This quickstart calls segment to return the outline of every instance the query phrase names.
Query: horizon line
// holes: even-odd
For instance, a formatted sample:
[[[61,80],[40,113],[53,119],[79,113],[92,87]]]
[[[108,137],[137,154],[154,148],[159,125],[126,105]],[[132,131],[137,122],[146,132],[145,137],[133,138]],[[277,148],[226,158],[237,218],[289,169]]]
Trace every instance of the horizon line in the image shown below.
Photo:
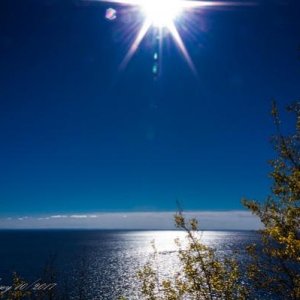
[[[171,211],[120,211],[118,212],[104,212],[74,213],[58,213],[40,214],[16,216],[12,217],[8,216],[4,216],[0,217],[0,229],[95,229],[130,230],[175,230],[174,216],[177,212]],[[199,226],[201,230],[255,230],[260,229],[262,225],[258,218],[250,212],[246,210],[187,210],[182,213],[187,219],[196,218],[199,222]]]

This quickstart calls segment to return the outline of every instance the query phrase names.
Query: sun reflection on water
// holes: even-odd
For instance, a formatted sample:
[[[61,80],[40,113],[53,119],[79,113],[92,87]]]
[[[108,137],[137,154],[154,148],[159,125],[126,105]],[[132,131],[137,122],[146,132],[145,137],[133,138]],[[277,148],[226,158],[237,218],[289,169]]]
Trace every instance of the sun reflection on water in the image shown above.
[[[153,249],[150,241],[154,241],[158,253],[154,263],[158,267],[159,275],[165,278],[172,278],[180,265],[178,258],[178,248],[174,240],[179,237],[183,247],[187,244],[186,235],[183,231],[113,231],[93,230],[89,231],[71,231],[47,232],[42,235],[32,232],[28,233],[28,248],[24,247],[14,256],[8,256],[12,260],[5,259],[1,265],[4,269],[13,264],[27,279],[33,272],[27,273],[23,261],[30,260],[25,253],[31,253],[32,245],[36,245],[36,249],[39,254],[35,256],[42,261],[49,256],[49,249],[58,254],[57,269],[64,281],[60,282],[60,286],[64,287],[66,279],[73,294],[73,299],[77,299],[75,295],[79,287],[83,287],[88,294],[88,299],[117,299],[121,296],[127,296],[130,300],[140,299],[140,283],[136,276],[137,272],[152,258]],[[244,249],[246,244],[258,241],[254,232],[222,231],[205,231],[200,234],[202,243],[217,249],[218,253],[229,253],[233,250]],[[3,258],[8,248],[4,247],[2,251]],[[25,260],[17,261],[16,257],[21,257]],[[40,262],[35,266],[40,269]],[[241,261],[246,258],[241,256]]]

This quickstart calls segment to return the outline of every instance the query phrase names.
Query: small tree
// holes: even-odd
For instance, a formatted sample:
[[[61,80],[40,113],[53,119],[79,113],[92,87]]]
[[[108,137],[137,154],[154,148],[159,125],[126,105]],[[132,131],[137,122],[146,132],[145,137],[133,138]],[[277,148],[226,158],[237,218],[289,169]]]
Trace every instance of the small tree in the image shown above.
[[[199,234],[197,220],[191,219],[188,223],[180,212],[175,215],[175,223],[178,228],[183,229],[187,233],[188,243],[187,247],[182,248],[178,239],[177,243],[179,251],[178,257],[180,262],[180,269],[173,279],[160,280],[158,276],[158,271],[153,266],[151,262],[145,265],[138,275],[142,283],[142,292],[144,299],[151,300],[173,300],[186,299],[209,300],[219,300],[247,299],[247,289],[240,281],[241,275],[237,261],[231,257],[221,257],[217,255],[215,250],[205,245],[201,241],[201,237]]]
[[[18,274],[14,272],[12,278],[12,284],[10,288],[6,293],[1,293],[0,291],[0,299],[10,300],[14,300],[29,299],[31,295],[31,292],[26,290],[26,288],[28,285],[28,283],[21,278]]]
[[[272,113],[278,134],[274,138],[274,144],[278,157],[270,162],[273,170],[270,175],[273,181],[272,190],[272,195],[268,197],[265,203],[261,204],[255,201],[243,200],[244,205],[260,218],[261,221],[264,225],[264,229],[260,231],[262,238],[262,244],[261,248],[256,245],[248,246],[248,250],[253,259],[248,269],[249,278],[256,288],[263,294],[265,298],[279,297],[283,299],[300,299],[300,103],[295,104],[288,107],[288,111],[296,116],[296,121],[295,132],[288,135],[283,135],[281,131],[280,120],[276,104],[274,101],[272,109]]]

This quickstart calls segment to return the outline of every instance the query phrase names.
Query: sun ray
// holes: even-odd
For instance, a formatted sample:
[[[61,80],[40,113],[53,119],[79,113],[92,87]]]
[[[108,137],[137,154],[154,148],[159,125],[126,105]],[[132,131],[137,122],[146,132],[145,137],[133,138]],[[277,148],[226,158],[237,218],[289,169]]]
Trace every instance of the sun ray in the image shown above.
[[[186,8],[208,7],[225,6],[244,6],[255,5],[255,3],[253,2],[244,2],[224,1],[201,1],[183,0],[179,0],[176,2],[180,2],[180,6]],[[128,5],[139,6],[143,6],[143,5],[147,0],[87,0],[85,1],[92,2],[90,1],[111,3]],[[161,0],[162,3],[165,0]],[[148,1],[152,1],[154,0],[150,0]]]
[[[168,29],[174,41],[193,73],[197,74],[196,69],[180,34],[176,26],[180,20],[180,15],[199,10],[219,7],[240,6],[246,6],[255,5],[255,2],[215,1],[180,0],[84,0],[87,1],[93,1],[113,4],[123,6],[127,6],[137,8],[137,12],[145,19],[132,44],[121,64],[120,68],[124,69],[127,65],[137,50],[145,36],[152,26],[158,30],[159,48],[160,53],[162,49],[163,32]],[[114,16],[112,20],[116,19],[118,17]],[[161,56],[159,56],[159,61],[161,60]]]
[[[183,8],[198,8],[213,7],[217,7],[236,6],[248,6],[254,4],[251,2],[242,2],[224,1],[198,1],[182,0],[180,1]]]
[[[179,33],[174,23],[172,21],[168,26],[168,27],[173,38],[176,44],[180,50],[185,59],[193,73],[197,76],[197,72],[193,62],[187,50]]]
[[[110,3],[121,4],[128,5],[137,6],[141,4],[141,1],[137,0],[85,0],[88,1],[103,2]]]
[[[146,19],[143,24],[139,32],[130,48],[122,62],[120,68],[123,69],[125,68],[132,57],[137,50],[141,42],[148,31],[151,25],[151,21],[148,19]]]

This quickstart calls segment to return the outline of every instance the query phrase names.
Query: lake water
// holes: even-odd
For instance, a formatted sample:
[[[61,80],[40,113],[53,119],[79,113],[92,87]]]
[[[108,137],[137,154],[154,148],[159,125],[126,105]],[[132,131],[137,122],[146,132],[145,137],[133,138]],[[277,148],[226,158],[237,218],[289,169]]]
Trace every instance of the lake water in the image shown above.
[[[131,299],[139,299],[139,283],[136,277],[136,273],[149,259],[154,251],[150,243],[154,240],[158,254],[158,265],[162,276],[169,276],[178,267],[177,254],[177,247],[173,241],[178,237],[184,242],[184,233],[180,231],[114,231],[92,230],[42,230],[10,231],[0,231],[0,275],[3,284],[11,282],[11,275],[14,270],[29,282],[41,278],[47,264],[56,275],[56,280],[60,290],[66,290],[72,295],[71,299],[77,299],[79,287],[84,286],[89,299],[97,299],[114,300],[123,295],[127,295]],[[243,264],[245,245],[258,241],[257,233],[250,231],[204,231],[202,235],[202,241],[209,246],[216,248],[220,254],[228,253],[233,250],[241,250],[239,258]]]

